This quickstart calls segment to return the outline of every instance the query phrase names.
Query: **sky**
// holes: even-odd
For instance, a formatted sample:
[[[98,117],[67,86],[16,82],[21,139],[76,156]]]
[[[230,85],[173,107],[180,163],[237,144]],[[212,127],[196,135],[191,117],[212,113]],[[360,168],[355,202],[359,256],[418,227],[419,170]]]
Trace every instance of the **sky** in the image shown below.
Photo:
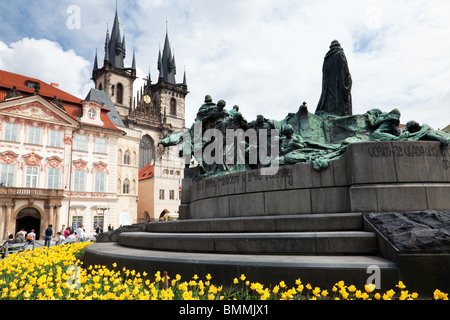
[[[314,113],[321,93],[323,59],[332,41],[337,39],[344,49],[353,81],[352,91],[353,113],[360,114],[376,107],[387,112],[395,108],[400,110],[402,124],[412,119],[440,130],[450,124],[450,0],[430,0],[365,1],[357,0],[226,0],[117,0],[121,35],[125,33],[127,54],[124,65],[131,66],[132,54],[135,49],[138,79],[135,83],[135,92],[140,88],[149,72],[154,83],[158,80],[157,61],[159,47],[163,45],[167,27],[177,66],[176,81],[182,83],[185,69],[189,93],[186,99],[186,126],[190,127],[206,94],[212,95],[213,101],[225,100],[227,110],[238,104],[245,119],[251,122],[261,113],[268,119],[281,120],[290,112],[296,112],[302,103],[306,102],[310,112]],[[94,85],[91,79],[95,52],[98,51],[99,65],[103,66],[104,46],[107,24],[111,30],[116,8],[116,0],[40,0],[0,0],[0,69],[40,79],[48,83],[58,83],[61,89],[83,99]]]

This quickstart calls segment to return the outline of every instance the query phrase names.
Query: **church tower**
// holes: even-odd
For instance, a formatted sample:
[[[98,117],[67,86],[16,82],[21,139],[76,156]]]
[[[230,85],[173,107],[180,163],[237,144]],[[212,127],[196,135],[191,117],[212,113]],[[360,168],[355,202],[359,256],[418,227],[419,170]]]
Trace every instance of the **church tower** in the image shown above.
[[[176,130],[185,128],[185,98],[188,93],[185,71],[182,83],[176,83],[176,75],[177,71],[174,53],[169,40],[168,25],[166,20],[166,32],[164,46],[158,53],[157,68],[159,72],[157,82],[153,84],[150,73],[144,86],[133,96],[133,84],[136,79],[136,61],[134,51],[131,68],[125,68],[124,61],[126,55],[125,36],[121,37],[120,30],[120,24],[116,5],[115,17],[111,33],[107,27],[104,51],[105,51],[103,67],[99,69],[97,51],[95,55],[92,76],[96,89],[108,93],[125,127],[143,133],[139,146],[139,169],[155,160],[165,152],[163,147],[158,148],[156,144]]]
[[[144,132],[140,147],[140,157],[139,166],[140,168],[154,160],[164,151],[158,149],[156,144],[176,130],[185,128],[185,98],[188,93],[186,77],[186,73],[184,71],[183,82],[179,83],[176,82],[176,68],[175,57],[170,44],[168,32],[166,24],[166,33],[163,51],[159,50],[157,65],[159,73],[158,79],[156,83],[152,84],[150,71],[146,83],[137,93],[136,98],[130,110],[127,119],[127,126]]]
[[[106,92],[110,95],[113,102],[122,119],[125,120],[128,115],[129,110],[132,104],[133,96],[133,84],[136,78],[136,64],[134,51],[131,68],[124,68],[124,60],[126,56],[125,34],[122,39],[120,32],[120,26],[117,9],[117,6],[112,30],[110,35],[108,26],[107,28],[104,51],[105,51],[103,67],[99,70],[96,51],[94,65],[92,75],[92,79],[95,84],[95,88]]]

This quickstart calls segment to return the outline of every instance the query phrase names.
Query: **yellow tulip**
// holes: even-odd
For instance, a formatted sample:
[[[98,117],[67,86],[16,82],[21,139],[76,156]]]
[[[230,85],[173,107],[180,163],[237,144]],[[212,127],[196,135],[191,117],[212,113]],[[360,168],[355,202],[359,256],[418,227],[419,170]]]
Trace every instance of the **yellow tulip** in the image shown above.
[[[403,284],[402,280],[401,282],[400,280],[396,286],[401,289],[403,289],[407,287]]]
[[[373,284],[366,284],[365,287],[366,292],[369,293],[373,292],[376,288],[377,287]]]

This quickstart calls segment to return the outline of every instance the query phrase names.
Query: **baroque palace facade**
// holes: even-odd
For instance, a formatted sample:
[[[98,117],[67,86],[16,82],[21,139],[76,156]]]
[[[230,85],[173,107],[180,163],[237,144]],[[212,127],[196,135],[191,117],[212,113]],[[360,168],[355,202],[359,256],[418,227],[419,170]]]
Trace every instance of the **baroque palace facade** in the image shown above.
[[[64,226],[77,226],[82,224],[88,235],[92,235],[98,224],[104,228],[158,219],[163,215],[177,209],[180,200],[179,187],[183,173],[184,164],[173,156],[177,153],[157,147],[156,143],[176,130],[185,128],[185,98],[188,93],[185,73],[182,84],[175,81],[176,67],[167,32],[164,47],[158,58],[158,81],[153,85],[149,75],[143,88],[133,95],[133,84],[136,78],[136,63],[134,53],[131,68],[123,66],[126,54],[125,37],[121,38],[117,10],[111,33],[107,29],[103,65],[100,69],[96,52],[92,75],[95,86],[83,100],[60,90],[57,84],[48,84],[40,80],[0,70],[0,239],[4,239],[8,232],[15,233],[23,228],[28,232],[33,228],[39,238],[50,223],[57,232]],[[139,172],[149,171],[149,167],[158,174],[152,175],[152,190],[147,194],[139,190]],[[152,198],[158,203],[156,212],[153,205],[138,207],[139,197]]]

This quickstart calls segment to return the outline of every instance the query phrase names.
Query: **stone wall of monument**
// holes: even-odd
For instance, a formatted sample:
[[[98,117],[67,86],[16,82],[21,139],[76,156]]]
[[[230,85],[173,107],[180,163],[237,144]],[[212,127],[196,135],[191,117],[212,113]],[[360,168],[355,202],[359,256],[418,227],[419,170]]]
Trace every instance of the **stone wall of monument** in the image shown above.
[[[400,142],[371,142],[351,144],[339,159],[331,162],[326,170],[316,171],[312,169],[312,164],[301,164],[281,166],[275,175],[262,175],[260,170],[254,170],[220,176],[193,183],[187,180],[183,180],[183,197],[180,209],[180,219],[231,217],[266,215],[284,215],[314,213],[362,212],[401,211],[434,209],[441,210],[450,208],[450,147],[441,149],[438,142],[421,141],[417,142],[404,141]]]

